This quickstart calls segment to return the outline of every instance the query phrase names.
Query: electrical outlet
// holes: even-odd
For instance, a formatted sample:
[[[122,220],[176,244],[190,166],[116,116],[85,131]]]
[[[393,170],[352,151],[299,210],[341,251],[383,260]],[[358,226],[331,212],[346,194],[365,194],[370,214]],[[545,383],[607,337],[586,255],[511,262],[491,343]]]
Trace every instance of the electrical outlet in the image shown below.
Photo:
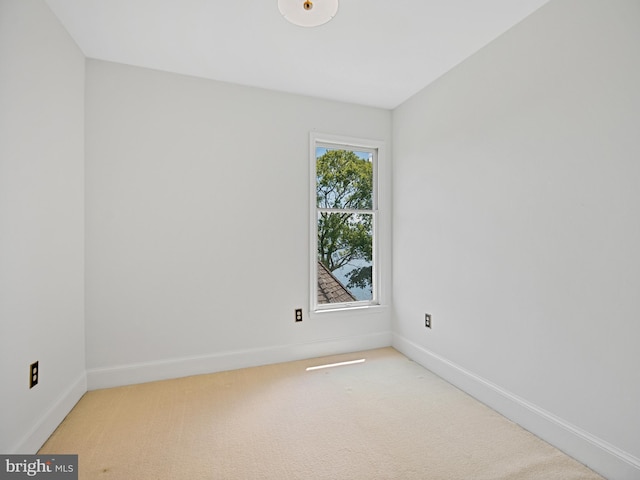
[[[425,315],[425,327],[430,329],[431,327],[431,315],[427,313]]]
[[[30,367],[30,387],[28,388],[32,388],[38,384],[39,376],[39,363],[37,360],[36,362],[31,364]]]
[[[301,322],[303,318],[303,316],[302,309],[300,308],[296,309],[295,310],[295,322]]]

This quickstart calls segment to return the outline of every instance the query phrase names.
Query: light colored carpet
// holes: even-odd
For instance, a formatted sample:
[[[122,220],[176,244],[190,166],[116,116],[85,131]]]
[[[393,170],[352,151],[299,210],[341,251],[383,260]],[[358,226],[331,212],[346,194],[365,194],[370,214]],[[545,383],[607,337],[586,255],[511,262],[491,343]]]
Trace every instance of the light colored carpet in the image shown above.
[[[158,480],[163,479],[264,479],[285,480],[312,479],[495,480],[505,479],[584,480],[603,478],[390,348],[369,351],[88,392],[40,450],[42,454],[78,453],[80,479]],[[362,363],[308,371],[307,367],[365,358]]]

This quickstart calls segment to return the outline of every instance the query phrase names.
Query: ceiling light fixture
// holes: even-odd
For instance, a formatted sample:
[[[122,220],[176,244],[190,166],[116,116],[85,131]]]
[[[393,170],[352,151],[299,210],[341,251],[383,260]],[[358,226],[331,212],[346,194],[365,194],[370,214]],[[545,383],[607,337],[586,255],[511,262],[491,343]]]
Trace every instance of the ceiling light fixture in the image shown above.
[[[285,19],[293,24],[305,27],[315,27],[326,23],[332,19],[337,13],[339,0],[278,0],[278,8]]]

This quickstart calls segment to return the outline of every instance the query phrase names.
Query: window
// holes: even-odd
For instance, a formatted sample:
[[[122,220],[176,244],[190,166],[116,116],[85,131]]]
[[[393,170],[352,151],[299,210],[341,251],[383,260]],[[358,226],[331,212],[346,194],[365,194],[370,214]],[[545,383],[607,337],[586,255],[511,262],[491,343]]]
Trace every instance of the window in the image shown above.
[[[312,172],[312,249],[314,253],[312,263],[312,309],[316,311],[357,306],[377,305],[379,301],[379,271],[377,245],[378,207],[377,179],[379,147],[376,142],[352,139],[343,139],[312,134],[311,142]]]

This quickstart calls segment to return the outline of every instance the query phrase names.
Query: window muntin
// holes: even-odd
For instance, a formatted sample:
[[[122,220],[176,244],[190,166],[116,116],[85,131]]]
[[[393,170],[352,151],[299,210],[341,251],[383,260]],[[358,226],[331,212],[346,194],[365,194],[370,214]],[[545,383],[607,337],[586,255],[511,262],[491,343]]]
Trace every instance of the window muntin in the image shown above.
[[[377,165],[378,149],[373,147],[315,141],[313,147],[313,167],[315,206],[313,233],[316,261],[312,262],[313,284],[318,287],[312,290],[314,310],[331,309],[354,306],[364,306],[378,304],[376,229],[378,212],[377,201]]]

